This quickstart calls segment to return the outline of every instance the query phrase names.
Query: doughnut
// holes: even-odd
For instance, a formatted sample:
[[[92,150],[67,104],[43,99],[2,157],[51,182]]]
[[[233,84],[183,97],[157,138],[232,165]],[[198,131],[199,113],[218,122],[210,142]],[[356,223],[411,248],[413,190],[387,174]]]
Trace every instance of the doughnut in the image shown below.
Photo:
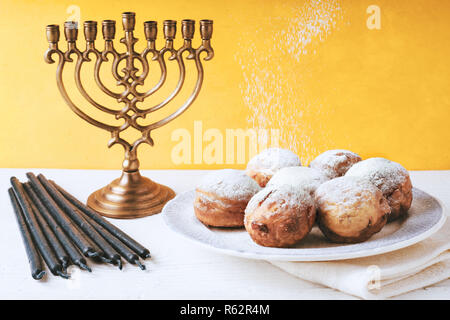
[[[316,210],[313,199],[308,191],[302,188],[296,188],[290,185],[285,184],[283,185],[272,185],[265,188],[252,197],[245,211],[244,225],[247,231],[254,242],[262,246],[271,247],[286,247],[291,246],[304,238],[310,231],[315,221]]]
[[[295,187],[300,188],[305,188],[313,197],[316,188],[329,179],[318,170],[307,167],[297,166],[295,167],[287,167],[283,168],[276,172],[268,183],[266,187],[274,185],[279,185],[288,184]]]
[[[310,163],[309,167],[316,169],[322,172],[329,179],[333,179],[337,177],[343,176],[354,164],[362,160],[360,156],[350,151],[346,150],[328,150],[318,156]]]
[[[400,164],[384,158],[371,158],[360,162],[351,167],[345,176],[355,176],[365,178],[369,180],[381,190],[384,196],[388,201],[391,211],[388,217],[388,223],[398,218],[405,215],[411,206],[412,200],[412,185],[408,171]]]
[[[246,170],[247,175],[256,181],[261,187],[265,187],[267,183],[275,173],[280,169],[284,167],[301,166],[301,162],[298,156],[294,153],[289,150],[285,149],[277,148],[270,148],[262,151],[262,152],[255,156],[248,162]]]
[[[261,189],[257,183],[240,170],[225,169],[215,171],[205,176],[200,182],[196,189],[196,196],[194,202],[194,211],[197,218],[205,225],[215,227],[242,227],[244,218],[245,209],[250,199]]]
[[[388,203],[386,199],[378,188],[367,180],[356,177],[344,176],[327,181],[317,188],[315,195],[315,199],[317,207],[317,223],[320,229],[327,239],[333,242],[342,243],[355,243],[362,242],[370,238],[374,234],[380,231],[387,222],[387,215],[390,211]]]

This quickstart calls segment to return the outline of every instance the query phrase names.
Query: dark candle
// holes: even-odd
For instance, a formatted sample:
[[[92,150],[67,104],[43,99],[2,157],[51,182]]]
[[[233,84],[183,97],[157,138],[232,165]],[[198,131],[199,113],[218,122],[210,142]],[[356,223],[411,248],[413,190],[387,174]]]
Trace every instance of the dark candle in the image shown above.
[[[116,238],[109,232],[92,219],[86,216],[85,217],[86,219],[107,242],[127,261],[132,264],[137,264],[142,270],[146,270],[145,265],[140,262],[138,255],[131,250],[119,240]]]
[[[26,222],[37,248],[38,248],[40,253],[47,265],[50,270],[54,275],[58,275],[64,278],[70,278],[63,270],[61,263],[57,259],[53,250],[49,244],[45,236],[40,228],[36,218],[31,204],[24,190],[22,185],[16,177],[12,177],[11,180],[12,187],[23,212],[25,222]]]
[[[85,205],[53,181],[52,182],[54,185],[64,196],[64,197],[80,210],[85,216],[87,216],[96,222],[118,239],[135,252],[143,259],[150,258],[150,253],[148,249],[147,249],[129,236],[124,232],[109,222],[96,212]]]
[[[48,241],[50,245],[53,249],[56,257],[61,264],[64,271],[69,266],[70,260],[66,252],[52,230],[50,228],[48,224],[39,213],[39,211],[36,205],[30,196],[29,189],[32,189],[28,184],[23,184],[24,189],[29,200],[32,210],[40,228]]]
[[[39,182],[43,185],[46,190],[65,213],[66,215],[70,217],[85,234],[103,251],[106,258],[110,259],[113,263],[121,268],[122,263],[120,255],[116,251],[93,227],[89,224],[79,210],[63,197],[61,193],[41,174],[39,174],[38,177]]]
[[[64,232],[53,218],[39,198],[31,187],[27,182],[24,187],[33,203],[35,204],[39,212],[39,215],[42,216],[61,244],[69,256],[71,261],[82,269],[91,272],[91,269],[87,265],[85,258],[80,253],[76,246],[71,242]]]
[[[67,235],[86,257],[91,257],[91,258],[100,256],[103,253],[96,251],[90,240],[83,234],[80,231],[69,218],[65,215],[52,198],[47,192],[38,179],[32,173],[28,173],[27,175],[30,181],[31,186],[42,202],[47,208],[50,213],[55,220],[64,231]]]
[[[19,228],[25,248],[31,270],[32,277],[36,280],[40,280],[45,274],[42,264],[40,255],[33,241],[29,230],[24,219],[22,210],[19,204],[12,188],[9,188],[8,191],[15,214]]]

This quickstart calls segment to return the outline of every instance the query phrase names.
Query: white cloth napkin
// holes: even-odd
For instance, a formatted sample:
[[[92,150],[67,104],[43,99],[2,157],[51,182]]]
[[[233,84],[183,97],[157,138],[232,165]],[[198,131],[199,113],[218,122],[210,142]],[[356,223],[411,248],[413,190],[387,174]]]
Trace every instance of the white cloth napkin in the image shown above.
[[[412,246],[392,252],[370,257],[336,261],[314,262],[279,262],[271,261],[272,264],[289,273],[300,278],[327,286],[364,299],[384,299],[398,295],[442,281],[450,277],[450,220],[449,218],[439,231],[430,237]]]

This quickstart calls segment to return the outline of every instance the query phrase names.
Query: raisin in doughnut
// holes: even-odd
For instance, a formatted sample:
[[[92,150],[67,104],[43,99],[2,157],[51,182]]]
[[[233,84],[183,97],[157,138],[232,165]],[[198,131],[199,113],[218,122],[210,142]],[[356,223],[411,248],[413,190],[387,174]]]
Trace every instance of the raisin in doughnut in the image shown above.
[[[196,197],[194,203],[194,210],[197,218],[206,225],[216,227],[243,227],[244,212],[247,205],[252,196],[256,194],[261,189],[255,181],[246,175],[243,171],[230,169],[213,171],[204,177],[196,189]]]
[[[391,212],[388,216],[388,222],[392,221],[406,214],[410,207],[412,202],[412,185],[408,171],[401,164],[382,158],[371,158],[355,164],[347,173],[346,176],[355,176],[365,178],[369,180],[380,189],[387,200],[391,209]]]
[[[280,169],[284,167],[301,166],[301,162],[298,156],[294,153],[286,149],[276,148],[270,148],[264,150],[249,161],[247,165],[246,173],[253,179],[262,187],[265,187],[267,183],[275,173]]]
[[[245,216],[244,223],[246,229],[253,241],[260,245],[270,247],[287,247],[293,245],[302,239],[310,232],[315,220],[316,210],[313,199],[308,191],[302,188],[296,188],[292,186],[284,184],[279,186],[273,185],[267,187],[256,194],[250,201],[245,211]]]
[[[343,176],[354,164],[362,160],[360,156],[350,151],[346,150],[329,150],[317,156],[310,164],[309,167],[316,169],[322,172],[329,179],[333,179],[337,177]]]
[[[329,180],[317,188],[315,195],[315,199],[318,211],[317,214],[317,224],[327,239],[333,242],[342,243],[353,243],[362,242],[368,239],[374,234],[380,231],[387,222],[387,214],[391,211],[386,199],[378,188],[367,180],[356,177],[345,176]]]

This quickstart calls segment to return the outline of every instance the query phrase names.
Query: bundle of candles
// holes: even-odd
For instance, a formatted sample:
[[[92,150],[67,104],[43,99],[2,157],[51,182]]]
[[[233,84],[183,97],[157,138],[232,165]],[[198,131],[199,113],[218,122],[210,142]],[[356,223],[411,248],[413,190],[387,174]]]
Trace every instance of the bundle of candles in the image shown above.
[[[30,265],[33,279],[40,280],[45,274],[45,269],[42,263],[42,258],[52,274],[66,279],[70,277],[66,269],[71,265],[76,265],[80,268],[91,272],[91,268],[87,264],[86,258],[91,258],[95,261],[110,263],[122,270],[122,258],[145,271],[145,265],[139,260],[149,258],[151,252],[118,228],[78,200],[53,181],[46,179],[41,173],[37,177],[32,173],[27,173],[28,182],[22,183],[15,177],[11,178],[11,187],[8,191],[21,233]]]

